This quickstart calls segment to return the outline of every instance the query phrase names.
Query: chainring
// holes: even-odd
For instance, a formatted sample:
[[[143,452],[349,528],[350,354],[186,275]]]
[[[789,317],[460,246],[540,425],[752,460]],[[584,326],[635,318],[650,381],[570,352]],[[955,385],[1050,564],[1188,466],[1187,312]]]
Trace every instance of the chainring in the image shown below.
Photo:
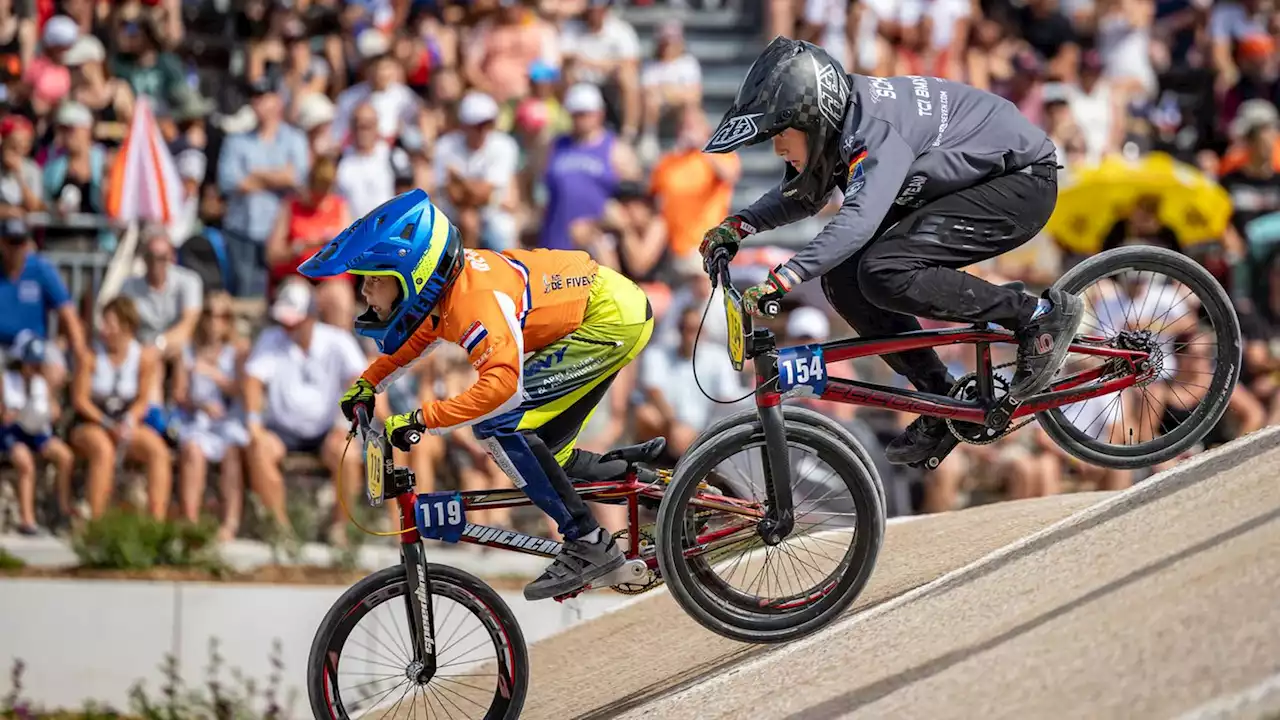
[[[622,583],[611,586],[611,589],[620,594],[629,595],[636,595],[644,593],[662,583],[661,577],[654,571],[650,569],[647,582],[639,583]],[[652,551],[656,545],[656,536],[651,532],[652,524],[641,528],[639,533],[640,539],[639,551],[642,557],[646,551]],[[628,548],[630,545],[630,530],[625,528],[615,532],[612,536],[615,542],[627,541]]]
[[[957,422],[947,417],[945,421],[949,431],[959,441],[974,445],[984,445],[991,444],[1031,422],[1035,418],[1030,418],[1022,423],[1011,424],[998,434],[988,435],[988,429],[983,425],[965,422]],[[977,392],[977,373],[969,373],[958,379],[953,385],[949,394],[959,400],[975,400]],[[997,402],[1009,393],[1010,381],[993,371],[1014,365],[1014,363],[992,366],[993,389]]]

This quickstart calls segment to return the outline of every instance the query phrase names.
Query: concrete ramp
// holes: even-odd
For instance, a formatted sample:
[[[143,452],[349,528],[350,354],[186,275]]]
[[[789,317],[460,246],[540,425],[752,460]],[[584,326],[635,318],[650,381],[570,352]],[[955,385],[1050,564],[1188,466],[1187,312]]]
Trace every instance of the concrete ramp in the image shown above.
[[[635,718],[781,718],[815,720],[834,718],[1174,718],[1280,718],[1280,428],[1270,428],[1201,456],[967,566],[863,612],[849,616],[809,638],[745,658],[687,628],[682,648],[725,654],[685,671],[685,687],[632,705],[616,716]],[[933,522],[903,525],[883,556],[871,604],[897,593],[942,567],[933,552],[949,552],[937,529],[949,522],[960,537],[979,527],[1006,524],[1013,538],[1018,515],[1055,507],[1047,503],[1000,506]],[[664,653],[653,679],[680,670],[686,651],[674,646]],[[593,707],[594,699],[578,707],[555,705],[565,717]],[[634,697],[630,683],[616,684],[618,697]],[[538,704],[539,717],[553,706],[549,698]],[[619,668],[616,678],[631,678],[636,671]],[[933,536],[921,544],[920,532]]]
[[[531,649],[533,665],[531,691],[522,718],[610,718],[641,706],[659,696],[682,689],[777,649],[733,642],[708,632],[689,619],[664,590],[655,590],[627,606],[534,645]],[[856,613],[917,588],[1109,497],[1110,493],[1089,493],[994,505],[890,525],[876,571],[851,612]],[[770,717],[747,712],[734,717]]]

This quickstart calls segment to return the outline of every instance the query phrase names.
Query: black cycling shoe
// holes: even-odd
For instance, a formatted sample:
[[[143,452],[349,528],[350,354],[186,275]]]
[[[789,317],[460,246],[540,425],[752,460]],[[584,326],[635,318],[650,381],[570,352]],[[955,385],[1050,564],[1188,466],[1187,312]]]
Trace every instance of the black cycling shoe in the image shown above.
[[[1075,295],[1050,288],[1044,295],[1052,304],[1051,309],[1015,332],[1019,342],[1016,369],[1010,390],[1013,399],[1022,401],[1040,392],[1048,385],[1063,362],[1083,317],[1083,302]]]
[[[926,416],[921,416],[907,426],[904,432],[888,444],[885,449],[886,457],[890,463],[898,465],[907,465],[927,462],[936,457],[938,464],[959,442],[947,427],[943,419]]]

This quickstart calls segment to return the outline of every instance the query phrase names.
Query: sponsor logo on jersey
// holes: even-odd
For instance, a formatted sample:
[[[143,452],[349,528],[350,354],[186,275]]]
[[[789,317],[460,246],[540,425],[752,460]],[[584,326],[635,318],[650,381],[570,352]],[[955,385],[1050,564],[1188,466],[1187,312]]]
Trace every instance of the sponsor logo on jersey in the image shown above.
[[[480,321],[476,321],[465,331],[461,337],[460,344],[469,353],[473,351],[488,335],[487,330]]]
[[[908,207],[919,207],[923,202],[920,196],[928,181],[928,177],[923,174],[916,174],[911,177],[900,191],[899,195],[895,200],[895,204]]]
[[[892,82],[887,78],[871,76],[867,78],[871,92],[871,99],[873,103],[878,103],[881,98],[896,100],[897,96]]]
[[[712,150],[729,147],[752,137],[758,132],[756,120],[763,113],[755,113],[747,115],[739,115],[724,121],[707,145],[708,149]]]

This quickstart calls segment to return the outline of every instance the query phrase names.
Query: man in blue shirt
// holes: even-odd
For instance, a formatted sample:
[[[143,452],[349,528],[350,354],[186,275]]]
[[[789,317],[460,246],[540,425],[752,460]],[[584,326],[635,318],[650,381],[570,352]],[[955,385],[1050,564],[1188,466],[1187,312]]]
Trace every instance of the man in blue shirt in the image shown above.
[[[226,195],[226,210],[222,226],[231,273],[229,285],[233,294],[240,297],[262,297],[266,290],[267,272],[263,253],[266,239],[274,225],[282,198],[303,186],[309,169],[309,152],[306,136],[299,130],[283,122],[283,106],[276,87],[269,79],[263,78],[250,87],[250,103],[257,119],[257,127],[254,131],[228,136],[222,146],[218,164],[218,187]]]
[[[32,251],[24,222],[15,220],[0,222],[0,349],[9,349],[19,340],[29,338],[48,339],[48,320],[50,312],[56,312],[60,327],[64,329],[72,350],[77,358],[84,357],[87,352],[83,327],[76,313],[67,289],[52,264]],[[62,387],[66,373],[65,364],[52,358],[53,362],[46,361],[46,379],[52,387]]]

